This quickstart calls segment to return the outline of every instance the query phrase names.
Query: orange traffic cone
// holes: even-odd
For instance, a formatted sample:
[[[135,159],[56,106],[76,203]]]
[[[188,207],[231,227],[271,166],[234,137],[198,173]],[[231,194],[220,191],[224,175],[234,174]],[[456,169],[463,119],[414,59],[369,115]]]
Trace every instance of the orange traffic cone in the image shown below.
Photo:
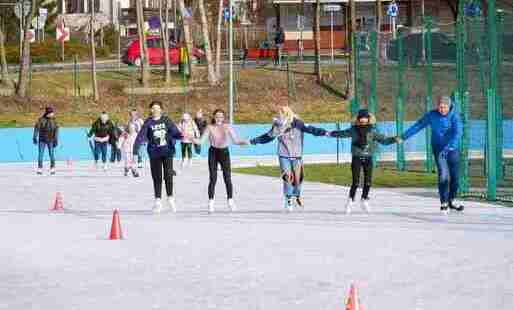
[[[115,209],[113,213],[112,225],[111,226],[111,231],[109,239],[112,240],[116,240],[123,239],[119,216],[119,213],[117,209]]]
[[[63,199],[62,194],[59,192],[57,192],[53,207],[49,210],[54,211],[60,211],[64,210]]]
[[[352,284],[350,289],[348,298],[346,304],[346,310],[364,310],[363,306],[360,302],[356,286]]]

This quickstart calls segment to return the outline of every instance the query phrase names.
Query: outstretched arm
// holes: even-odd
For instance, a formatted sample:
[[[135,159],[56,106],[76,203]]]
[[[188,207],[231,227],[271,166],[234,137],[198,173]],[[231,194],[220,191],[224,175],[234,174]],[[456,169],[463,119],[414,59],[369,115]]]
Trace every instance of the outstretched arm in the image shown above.
[[[401,139],[403,140],[407,140],[408,139],[426,127],[430,122],[429,112],[428,112],[405,132],[401,135]],[[399,132],[398,135],[400,134]]]
[[[168,119],[167,122],[166,127],[167,125],[167,132],[169,136],[177,140],[179,140],[183,139],[183,135],[176,125],[175,123]]]
[[[33,137],[33,141],[35,145],[36,143],[37,145],[39,132],[40,126],[40,120],[39,118],[34,127]]]
[[[134,155],[138,155],[139,153],[139,149],[142,144],[146,142],[149,128],[148,122],[145,122],[142,127],[140,131],[138,133],[134,143],[133,149],[133,153]]]
[[[389,137],[388,137],[376,131],[375,132],[373,138],[373,140],[377,141],[379,143],[384,145],[388,145],[399,142],[400,138],[396,137],[397,136]]]
[[[280,130],[279,131],[279,126],[276,124],[274,122],[272,127],[269,131],[264,134],[259,136],[252,139],[250,139],[250,144],[256,145],[257,144],[265,144],[270,142],[274,140],[279,134]]]
[[[227,130],[229,135],[232,140],[234,144],[239,145],[247,145],[250,143],[246,140],[243,140],[239,138],[239,137],[233,128],[234,127],[228,126]]]
[[[333,137],[344,138],[348,138],[352,136],[352,130],[351,128],[348,128],[343,130],[330,131],[328,136]]]
[[[293,122],[292,126],[297,128],[303,132],[305,132],[311,134],[315,136],[325,136],[327,132],[325,129],[319,128],[309,125],[305,124],[302,120],[296,118]]]

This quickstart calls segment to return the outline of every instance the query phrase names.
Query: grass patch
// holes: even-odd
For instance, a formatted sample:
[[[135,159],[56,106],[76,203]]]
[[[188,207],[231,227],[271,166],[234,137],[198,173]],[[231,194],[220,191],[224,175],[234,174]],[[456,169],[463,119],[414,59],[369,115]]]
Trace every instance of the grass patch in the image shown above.
[[[437,184],[437,175],[433,174],[416,171],[407,171],[403,172],[383,167],[374,168],[373,175],[373,187],[380,187],[392,188],[405,187],[435,187]],[[351,169],[350,164],[341,164],[337,166],[336,164],[305,164],[305,181],[309,181],[347,186],[351,186],[352,180]],[[235,168],[233,172],[249,174],[276,177],[280,177],[280,171],[278,166],[258,166],[257,167],[241,168]]]

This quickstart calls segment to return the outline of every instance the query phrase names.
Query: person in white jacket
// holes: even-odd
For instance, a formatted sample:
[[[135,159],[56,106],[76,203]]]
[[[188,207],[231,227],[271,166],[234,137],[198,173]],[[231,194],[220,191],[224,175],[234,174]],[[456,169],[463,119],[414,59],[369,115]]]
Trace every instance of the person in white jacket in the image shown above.
[[[123,131],[118,142],[118,147],[121,151],[124,162],[124,175],[127,176],[130,171],[134,177],[139,177],[139,173],[138,173],[136,164],[135,163],[135,157],[133,154],[133,150],[136,138],[137,138],[137,131],[136,124],[132,123],[129,123],[127,130]]]
[[[186,159],[190,167],[192,163],[192,149],[193,139],[199,138],[200,134],[197,126],[189,113],[184,113],[180,122],[178,128],[184,137],[181,142],[181,152],[182,158],[181,167],[183,169]]]

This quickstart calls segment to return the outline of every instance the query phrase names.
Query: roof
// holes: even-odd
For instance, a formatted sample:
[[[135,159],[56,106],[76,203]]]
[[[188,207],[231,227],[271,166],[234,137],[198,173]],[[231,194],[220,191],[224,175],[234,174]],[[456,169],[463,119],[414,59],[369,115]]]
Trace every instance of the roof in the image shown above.
[[[303,2],[300,0],[272,0],[272,3],[281,4],[299,4]],[[319,1],[323,4],[332,4],[343,3],[347,3],[350,1],[348,0],[321,0]],[[353,0],[356,2],[376,2],[376,0]],[[317,1],[315,0],[304,0],[305,3],[314,3]]]

